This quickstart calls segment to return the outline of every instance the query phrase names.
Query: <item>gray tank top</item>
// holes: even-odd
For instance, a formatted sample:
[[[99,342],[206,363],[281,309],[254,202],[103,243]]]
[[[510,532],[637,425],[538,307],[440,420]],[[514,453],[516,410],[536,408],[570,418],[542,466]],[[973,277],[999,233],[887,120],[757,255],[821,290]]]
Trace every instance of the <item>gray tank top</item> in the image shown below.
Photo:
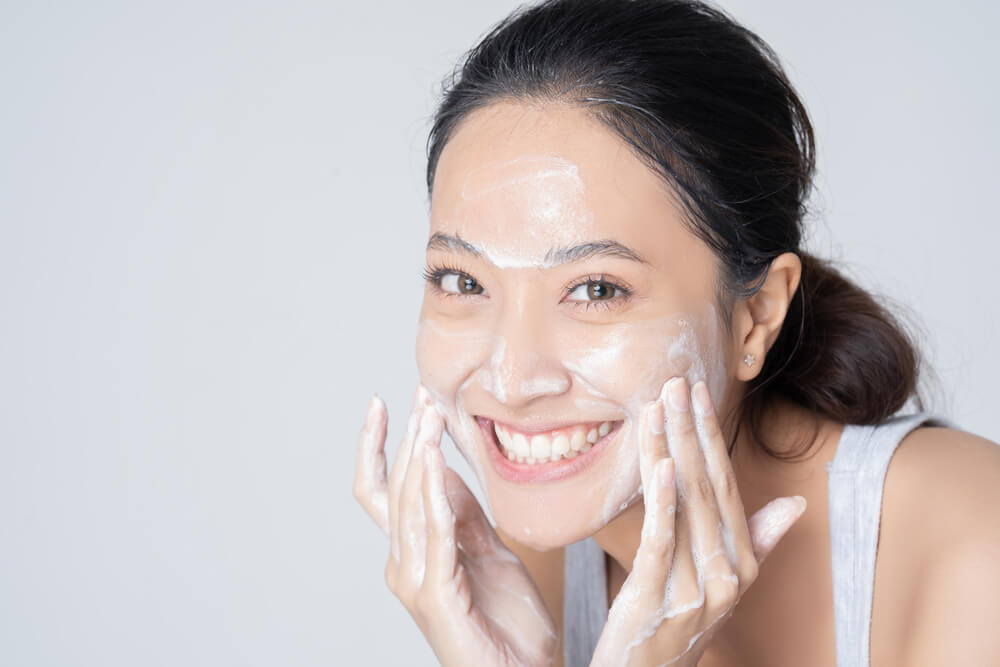
[[[829,497],[829,517],[837,663],[838,667],[869,667],[869,636],[874,585],[874,576],[883,486],[888,464],[898,444],[909,432],[922,425],[958,428],[951,421],[925,413],[918,413],[893,418],[876,426],[845,425],[834,460],[824,465],[828,475]],[[568,546],[565,551],[564,624],[564,667],[583,667],[588,665],[607,617],[605,553],[591,537]]]

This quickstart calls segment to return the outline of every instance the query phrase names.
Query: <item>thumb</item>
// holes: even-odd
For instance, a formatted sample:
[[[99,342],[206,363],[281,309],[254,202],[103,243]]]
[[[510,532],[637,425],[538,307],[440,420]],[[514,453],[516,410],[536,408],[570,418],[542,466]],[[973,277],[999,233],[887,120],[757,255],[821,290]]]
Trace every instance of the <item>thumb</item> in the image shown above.
[[[759,565],[763,561],[806,509],[806,500],[800,496],[775,498],[759,510],[749,519],[748,526],[754,552]]]

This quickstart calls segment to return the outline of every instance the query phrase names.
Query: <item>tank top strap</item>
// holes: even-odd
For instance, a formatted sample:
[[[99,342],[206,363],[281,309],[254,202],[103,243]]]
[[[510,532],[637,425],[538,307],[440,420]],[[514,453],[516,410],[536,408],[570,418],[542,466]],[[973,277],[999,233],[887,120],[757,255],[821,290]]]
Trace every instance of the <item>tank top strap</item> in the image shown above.
[[[883,487],[888,465],[897,446],[908,433],[922,425],[957,427],[946,419],[926,413],[897,416],[877,425],[845,425],[833,460],[824,465],[828,475],[829,519],[837,662],[838,667],[868,667],[870,658],[869,637],[874,587],[874,577]]]
[[[564,551],[563,649],[564,667],[586,667],[590,662],[607,619],[607,598],[605,552],[592,537],[567,545]]]

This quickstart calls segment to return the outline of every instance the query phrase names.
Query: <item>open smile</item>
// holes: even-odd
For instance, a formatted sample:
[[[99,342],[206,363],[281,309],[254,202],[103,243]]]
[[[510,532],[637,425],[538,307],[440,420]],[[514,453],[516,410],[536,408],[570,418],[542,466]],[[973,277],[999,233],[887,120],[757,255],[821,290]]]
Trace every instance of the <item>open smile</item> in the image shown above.
[[[552,481],[573,475],[590,465],[614,438],[620,430],[623,421],[609,421],[577,424],[541,431],[526,431],[477,415],[476,419],[484,438],[487,453],[498,475],[509,481],[517,483]]]

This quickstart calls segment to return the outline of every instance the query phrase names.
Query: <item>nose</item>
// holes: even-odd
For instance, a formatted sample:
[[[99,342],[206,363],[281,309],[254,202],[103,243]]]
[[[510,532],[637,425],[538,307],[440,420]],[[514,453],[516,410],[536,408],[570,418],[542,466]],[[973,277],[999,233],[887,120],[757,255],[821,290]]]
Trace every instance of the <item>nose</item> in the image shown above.
[[[527,304],[522,300],[505,306],[498,314],[491,342],[491,354],[479,371],[479,383],[500,403],[511,409],[515,409],[544,397],[561,395],[570,389],[570,374],[559,361],[559,351],[556,346],[552,322],[537,312],[529,312]]]

